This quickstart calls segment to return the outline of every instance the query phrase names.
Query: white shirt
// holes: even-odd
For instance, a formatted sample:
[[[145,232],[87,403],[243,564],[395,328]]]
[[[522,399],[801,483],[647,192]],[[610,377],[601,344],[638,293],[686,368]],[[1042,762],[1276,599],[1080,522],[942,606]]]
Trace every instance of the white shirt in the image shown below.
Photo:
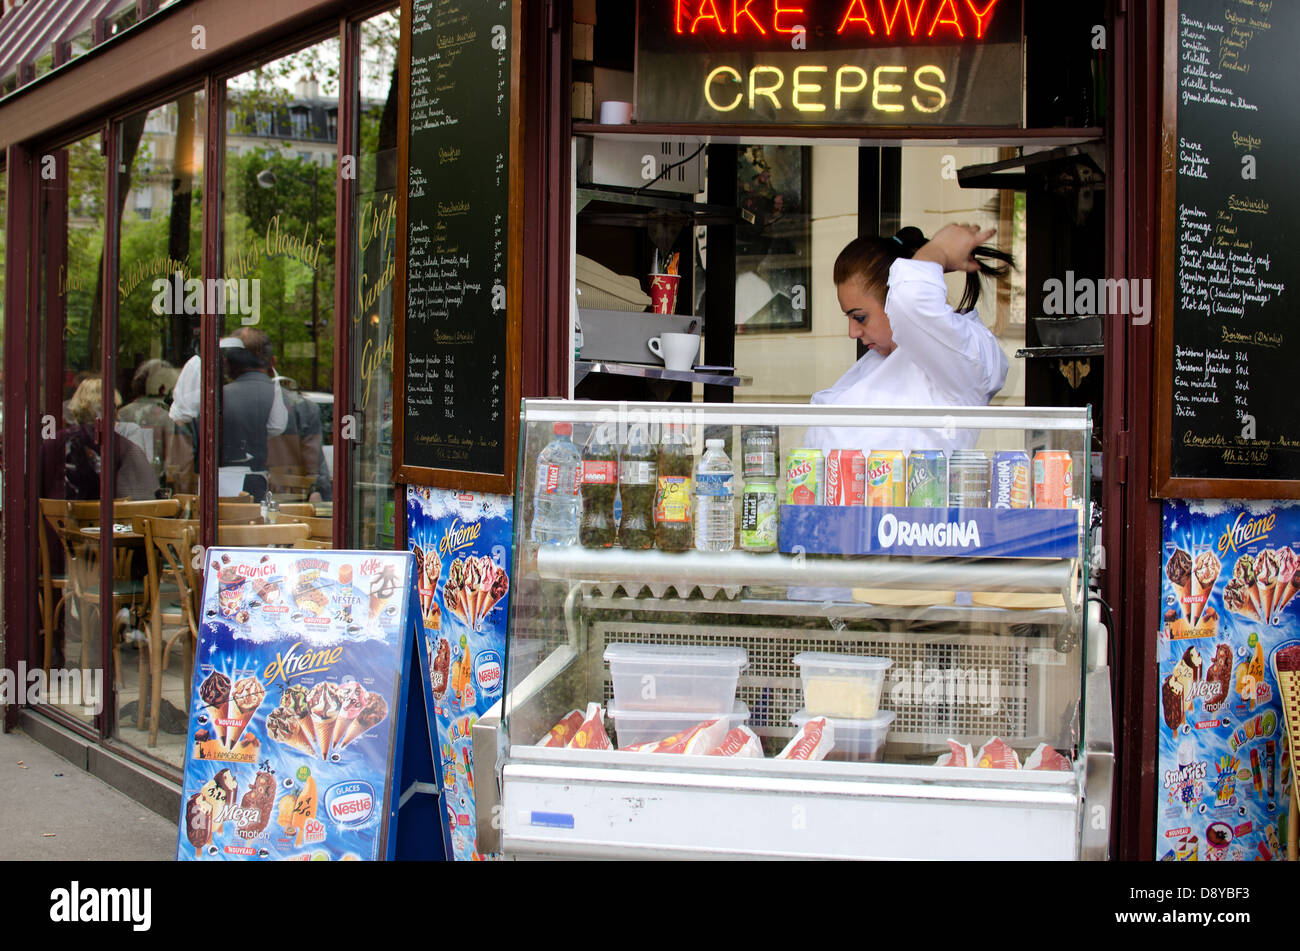
[[[891,266],[885,307],[896,349],[886,357],[872,350],[859,359],[835,384],[813,395],[812,404],[925,407],[936,406],[985,406],[1003,386],[1010,366],[995,336],[981,322],[977,311],[959,314],[948,305],[942,266],[934,262],[899,259]],[[915,449],[972,449],[979,438],[979,431],[968,429],[869,428],[815,427],[806,430],[803,446],[822,449],[901,450],[905,455]],[[850,589],[799,586],[787,589],[791,600],[851,601]]]
[[[169,411],[170,418],[176,422],[183,423],[197,418],[201,405],[201,361],[199,355],[193,355],[183,366],[173,390],[173,401]],[[288,423],[288,415],[280,384],[281,376],[274,377],[275,395],[267,423],[269,436],[276,436],[284,433]]]
[[[896,349],[886,357],[872,350],[859,359],[836,383],[812,396],[812,404],[925,407],[936,406],[985,406],[1003,386],[1010,366],[995,336],[981,323],[977,310],[960,315],[949,306],[942,267],[934,262],[899,259],[891,266],[885,307]],[[805,434],[804,446],[825,450],[843,448],[873,450],[972,449],[980,435],[975,430],[895,428],[812,427]]]

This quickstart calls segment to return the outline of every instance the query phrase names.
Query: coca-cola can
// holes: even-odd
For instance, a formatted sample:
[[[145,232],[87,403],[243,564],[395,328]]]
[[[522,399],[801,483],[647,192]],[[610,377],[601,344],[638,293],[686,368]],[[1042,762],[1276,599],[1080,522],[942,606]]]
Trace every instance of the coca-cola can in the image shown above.
[[[826,504],[839,506],[864,505],[866,497],[866,458],[862,450],[836,449],[828,452],[826,466],[826,485],[825,496]]]

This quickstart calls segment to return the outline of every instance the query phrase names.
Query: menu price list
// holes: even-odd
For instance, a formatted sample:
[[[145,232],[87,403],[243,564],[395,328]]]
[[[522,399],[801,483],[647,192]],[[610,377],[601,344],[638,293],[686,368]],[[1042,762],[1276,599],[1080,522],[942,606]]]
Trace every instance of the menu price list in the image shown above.
[[[408,203],[408,267],[404,373],[406,401],[404,465],[499,474],[506,466],[504,392],[507,339],[507,260],[510,49],[511,3],[475,3],[470,0],[417,0],[412,4]]]
[[[1277,392],[1295,365],[1297,336],[1288,332],[1289,290],[1297,285],[1295,255],[1287,253],[1300,207],[1289,166],[1300,145],[1300,116],[1295,97],[1279,93],[1288,86],[1294,47],[1300,42],[1300,10],[1267,0],[1184,0],[1179,4],[1172,411],[1172,471],[1177,478],[1300,479],[1300,427]]]

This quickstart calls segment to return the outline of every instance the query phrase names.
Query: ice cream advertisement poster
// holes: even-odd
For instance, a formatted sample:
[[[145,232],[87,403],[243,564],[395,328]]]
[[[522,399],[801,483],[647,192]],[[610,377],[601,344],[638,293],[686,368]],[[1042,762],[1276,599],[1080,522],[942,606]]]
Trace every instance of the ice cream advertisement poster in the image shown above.
[[[411,558],[405,553],[312,551],[292,549],[208,549],[202,592],[200,626],[191,697],[177,857],[182,860],[375,860],[391,856],[393,847],[389,818],[395,792],[395,775],[411,648],[410,604]]]
[[[507,496],[413,487],[407,487],[407,534],[415,565],[417,597],[422,627],[421,649],[436,732],[450,853],[457,860],[489,859],[477,849],[475,809],[475,780],[471,731],[476,720],[502,697],[513,535],[513,500]]]
[[[1164,506],[1161,570],[1161,620],[1157,649],[1160,704],[1156,857],[1168,860],[1283,860],[1292,772],[1278,670],[1285,670],[1292,656],[1300,668],[1300,504],[1292,502],[1210,502],[1174,501]]]

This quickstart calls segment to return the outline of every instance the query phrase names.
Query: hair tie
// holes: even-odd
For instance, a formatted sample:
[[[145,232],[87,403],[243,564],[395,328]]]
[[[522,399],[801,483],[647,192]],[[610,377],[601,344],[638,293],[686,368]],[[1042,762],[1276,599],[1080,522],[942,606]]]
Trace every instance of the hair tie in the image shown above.
[[[900,247],[904,245],[900,238],[896,234],[892,239],[900,245]]]

